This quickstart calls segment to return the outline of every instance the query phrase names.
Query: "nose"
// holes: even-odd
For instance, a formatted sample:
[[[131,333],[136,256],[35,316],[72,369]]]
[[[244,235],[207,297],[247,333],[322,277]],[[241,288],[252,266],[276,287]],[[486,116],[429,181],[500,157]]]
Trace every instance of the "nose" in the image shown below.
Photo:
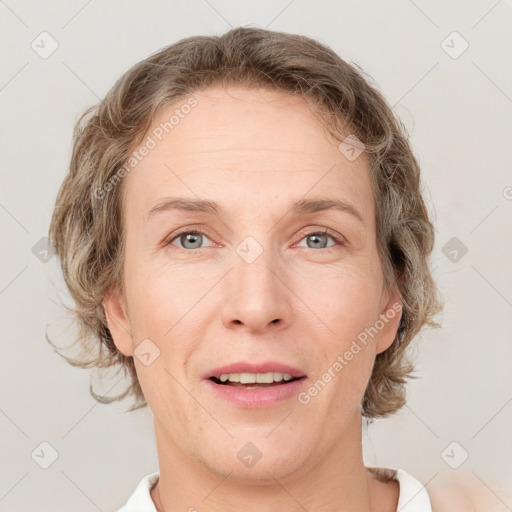
[[[232,329],[237,326],[241,330],[244,326],[247,331],[254,334],[261,334],[269,330],[274,333],[289,326],[292,322],[293,311],[292,307],[293,295],[286,274],[286,270],[270,249],[264,249],[254,261],[245,257],[243,251],[234,254],[233,261],[233,268],[226,277],[224,285],[224,304],[222,312],[222,322],[228,328]]]

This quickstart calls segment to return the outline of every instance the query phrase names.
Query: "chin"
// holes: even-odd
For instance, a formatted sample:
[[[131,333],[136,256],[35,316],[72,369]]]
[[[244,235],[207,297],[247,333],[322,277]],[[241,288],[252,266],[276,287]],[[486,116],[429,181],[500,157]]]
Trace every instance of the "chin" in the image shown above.
[[[229,480],[253,485],[275,483],[275,479],[285,479],[304,465],[307,455],[297,452],[296,446],[290,445],[288,450],[283,445],[277,446],[262,439],[244,442],[237,441],[233,450],[226,448],[226,453],[233,454],[233,456],[214,457],[203,460],[203,464],[216,473],[225,477]]]
[[[237,464],[234,467],[232,463],[226,465],[221,473],[229,480],[238,483],[252,485],[262,485],[275,484],[275,480],[281,481],[294,472],[295,466],[288,461],[284,460],[268,460],[264,462],[262,458],[252,467],[248,468],[244,468]]]

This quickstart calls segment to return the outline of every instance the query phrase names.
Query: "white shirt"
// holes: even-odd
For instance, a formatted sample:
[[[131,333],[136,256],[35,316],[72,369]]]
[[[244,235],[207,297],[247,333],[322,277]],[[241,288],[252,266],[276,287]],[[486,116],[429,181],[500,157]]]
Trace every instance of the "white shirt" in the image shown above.
[[[370,468],[389,476],[398,482],[400,487],[397,512],[432,512],[431,503],[427,492],[424,486],[417,480],[402,469],[381,468],[371,467]],[[150,490],[157,481],[160,473],[153,473],[144,477],[138,485],[124,506],[115,512],[158,512],[153,502],[150,494]]]

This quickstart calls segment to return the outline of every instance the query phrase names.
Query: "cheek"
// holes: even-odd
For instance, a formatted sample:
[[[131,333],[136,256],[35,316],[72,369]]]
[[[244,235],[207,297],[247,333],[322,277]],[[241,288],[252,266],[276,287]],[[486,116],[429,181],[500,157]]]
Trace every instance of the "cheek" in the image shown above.
[[[362,398],[373,368],[375,357],[375,351],[370,344],[359,343],[356,338],[348,336],[347,339],[330,345],[327,349],[329,353],[325,354],[325,363],[320,366],[319,373],[312,378],[311,387],[305,391],[320,410],[328,410],[333,412],[332,418],[335,423],[343,422],[345,418],[357,409]],[[301,398],[307,400],[308,396]]]
[[[130,318],[133,330],[133,336],[136,345],[145,339],[149,339],[156,347],[157,357],[152,365],[147,367],[137,362],[137,373],[148,402],[156,412],[165,403],[162,414],[166,414],[169,407],[173,409],[173,414],[180,416],[179,410],[189,398],[178,383],[184,381],[189,372],[187,364],[199,348],[204,336],[205,325],[204,320],[208,300],[202,300],[212,286],[208,279],[199,279],[192,268],[183,269],[171,268],[169,264],[157,269],[153,266],[146,266],[141,262],[138,272],[132,274],[131,286],[127,293],[130,300]],[[167,399],[170,392],[175,398],[170,406]]]
[[[139,262],[134,262],[126,265],[129,285],[127,292],[133,328],[138,331],[139,336],[150,337],[150,333],[158,340],[164,341],[173,335],[175,327],[200,300],[208,290],[204,280],[198,278],[193,268],[175,268],[168,264],[156,268],[154,263],[141,258]]]
[[[378,283],[371,267],[366,265],[349,264],[333,269],[319,269],[313,277],[310,273],[297,273],[294,277],[296,294],[301,298],[304,304],[310,308],[309,315],[313,315],[315,323],[319,325],[321,332],[329,333],[338,346],[347,342],[349,337],[356,336],[367,327],[373,323],[378,316],[378,309],[380,294]]]
[[[332,408],[342,411],[351,403],[353,408],[363,393],[372,370],[375,356],[375,344],[367,333],[369,329],[379,317],[378,310],[380,294],[379,284],[368,267],[347,265],[335,272],[317,274],[313,285],[301,287],[298,294],[311,309],[306,312],[311,321],[305,323],[304,328],[309,331],[314,341],[315,349],[321,363],[313,382],[316,388]]]

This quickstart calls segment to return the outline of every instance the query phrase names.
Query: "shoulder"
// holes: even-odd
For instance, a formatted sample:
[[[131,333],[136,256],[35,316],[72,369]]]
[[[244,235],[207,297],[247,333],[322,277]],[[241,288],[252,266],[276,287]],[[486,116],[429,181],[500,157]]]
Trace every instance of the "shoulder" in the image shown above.
[[[402,512],[421,510],[427,510],[431,512],[500,512],[505,509],[499,507],[505,503],[512,503],[512,493],[510,489],[505,489],[489,479],[485,483],[473,473],[453,475],[442,472],[425,485],[402,469],[397,469],[366,466],[372,475],[382,482],[392,480],[396,480],[400,484],[398,510]]]
[[[469,496],[465,493],[463,493],[459,490],[456,490],[446,487],[442,490],[429,490],[430,501],[431,501],[432,512],[478,512]]]
[[[154,473],[147,475],[141,480],[124,505],[116,510],[116,512],[157,512],[151,496],[151,491],[158,480],[159,476],[159,473]]]
[[[455,480],[445,480],[435,485],[429,486],[429,494],[432,508],[432,512],[491,512],[503,509],[496,506],[501,505],[496,493],[493,492],[479,480],[466,478]],[[501,501],[507,503],[511,501],[512,494],[500,490]]]

